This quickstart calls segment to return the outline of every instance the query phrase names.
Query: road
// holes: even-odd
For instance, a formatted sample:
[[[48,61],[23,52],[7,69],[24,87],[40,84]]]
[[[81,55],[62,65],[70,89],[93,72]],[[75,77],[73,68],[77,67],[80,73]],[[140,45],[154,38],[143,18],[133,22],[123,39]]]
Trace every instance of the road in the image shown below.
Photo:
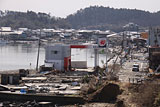
[[[117,75],[118,76],[120,81],[123,82],[137,83],[139,80],[140,82],[144,80],[147,75],[147,74],[143,72],[145,68],[146,69],[148,65],[148,64],[146,60],[136,59],[131,59],[133,60],[128,60],[122,65],[122,69],[120,71]],[[132,71],[132,68],[133,64],[139,64],[140,68],[138,69],[141,71],[137,72]]]

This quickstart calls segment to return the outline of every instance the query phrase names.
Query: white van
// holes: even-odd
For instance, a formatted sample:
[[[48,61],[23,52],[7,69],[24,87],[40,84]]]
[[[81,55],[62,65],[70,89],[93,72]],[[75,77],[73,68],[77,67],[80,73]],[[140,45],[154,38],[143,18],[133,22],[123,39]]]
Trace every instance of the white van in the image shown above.
[[[139,71],[139,64],[133,64],[132,71],[137,72]]]

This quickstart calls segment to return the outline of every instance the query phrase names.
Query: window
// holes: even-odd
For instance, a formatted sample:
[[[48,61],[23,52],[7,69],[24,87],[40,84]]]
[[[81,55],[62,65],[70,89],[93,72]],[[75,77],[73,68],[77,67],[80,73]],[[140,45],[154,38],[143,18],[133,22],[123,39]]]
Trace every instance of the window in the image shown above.
[[[53,54],[57,54],[59,52],[55,50],[52,50],[51,53]]]

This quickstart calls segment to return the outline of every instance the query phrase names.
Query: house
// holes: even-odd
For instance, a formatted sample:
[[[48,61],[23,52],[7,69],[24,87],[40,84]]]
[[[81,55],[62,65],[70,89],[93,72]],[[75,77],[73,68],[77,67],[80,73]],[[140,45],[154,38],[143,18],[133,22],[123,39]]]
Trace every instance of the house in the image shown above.
[[[12,32],[11,27],[1,27],[1,31],[4,32],[11,32],[11,30]]]
[[[8,35],[13,32],[11,28],[12,27],[1,27],[1,29],[0,34],[3,35]]]

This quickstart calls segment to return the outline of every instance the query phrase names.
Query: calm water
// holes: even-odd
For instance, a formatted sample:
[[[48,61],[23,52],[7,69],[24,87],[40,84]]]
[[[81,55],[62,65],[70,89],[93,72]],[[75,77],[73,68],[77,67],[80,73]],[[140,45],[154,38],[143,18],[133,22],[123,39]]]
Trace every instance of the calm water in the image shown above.
[[[37,54],[38,47],[37,45],[23,44],[17,44],[11,45],[11,44],[9,45],[0,45],[0,71],[7,70],[27,69],[34,69],[36,68]],[[87,61],[87,66],[89,67],[93,67],[94,65],[94,50],[92,49],[72,49],[72,56],[71,54],[72,61]],[[45,50],[44,47],[41,47],[40,52],[39,65],[43,65],[44,63],[45,54]],[[103,63],[101,63],[106,61],[105,55],[103,54],[99,54],[98,63],[101,66],[103,66]]]
[[[14,45],[0,45],[0,68],[1,72],[3,70],[8,70],[25,69],[34,69],[36,66],[37,53],[38,47],[36,45],[22,44],[16,44]],[[44,54],[45,56],[44,48],[41,48],[40,50],[40,54],[39,65],[42,65],[44,61]]]

